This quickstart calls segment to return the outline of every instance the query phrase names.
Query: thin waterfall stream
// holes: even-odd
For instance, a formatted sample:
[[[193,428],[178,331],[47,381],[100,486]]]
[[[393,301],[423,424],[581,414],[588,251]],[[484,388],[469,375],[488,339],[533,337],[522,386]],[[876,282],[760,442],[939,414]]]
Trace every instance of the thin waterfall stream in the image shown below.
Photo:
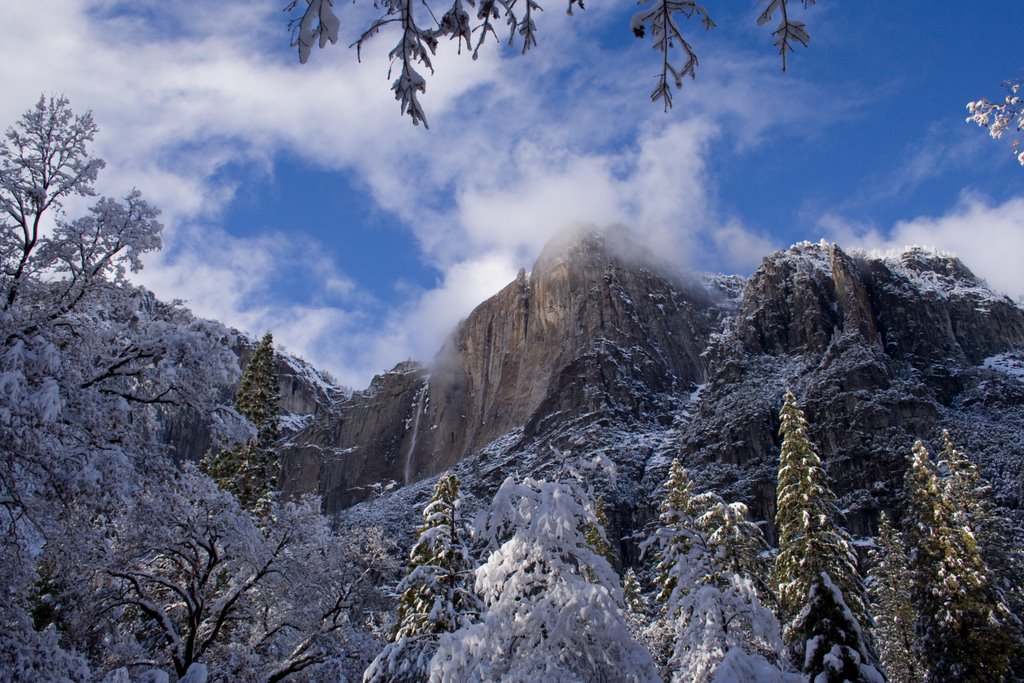
[[[413,457],[416,446],[420,421],[424,408],[429,381],[425,381],[421,389],[419,390],[416,402],[416,410],[413,422],[410,444],[406,455],[406,459],[404,469],[404,485],[409,485],[413,471]]]

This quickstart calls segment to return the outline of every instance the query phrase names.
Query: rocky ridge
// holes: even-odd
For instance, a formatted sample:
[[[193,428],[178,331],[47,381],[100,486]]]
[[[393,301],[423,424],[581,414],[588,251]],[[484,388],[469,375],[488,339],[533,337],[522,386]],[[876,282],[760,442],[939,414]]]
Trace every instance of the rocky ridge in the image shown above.
[[[798,393],[854,535],[872,534],[880,508],[899,514],[905,455],[916,438],[934,447],[942,429],[949,429],[959,445],[982,463],[1004,505],[1024,509],[1024,371],[1024,309],[990,289],[954,257],[916,248],[885,257],[843,252],[837,245],[804,243],[766,257],[751,278],[675,276],[605,236],[583,233],[549,245],[528,275],[525,271],[461,323],[430,366],[405,362],[348,397],[335,395],[306,406],[310,421],[283,443],[284,491],[320,493],[327,509],[357,519],[390,506],[413,514],[431,476],[455,466],[472,500],[483,500],[510,473],[557,477],[577,473],[603,495],[616,537],[626,537],[650,519],[670,459],[680,457],[700,488],[714,488],[728,498],[745,501],[772,537],[779,404],[786,386]],[[630,556],[633,544],[624,541],[620,553]]]

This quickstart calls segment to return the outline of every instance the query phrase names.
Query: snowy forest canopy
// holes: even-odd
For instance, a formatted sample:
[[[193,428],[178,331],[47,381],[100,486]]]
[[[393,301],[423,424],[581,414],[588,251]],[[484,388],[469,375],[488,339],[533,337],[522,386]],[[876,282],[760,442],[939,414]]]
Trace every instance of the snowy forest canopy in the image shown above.
[[[135,286],[127,278],[161,242],[158,212],[133,188],[120,199],[100,197],[82,217],[67,217],[63,205],[73,197],[90,196],[103,163],[89,152],[97,128],[89,114],[76,115],[62,97],[43,98],[8,130],[0,148],[0,278],[0,510],[3,524],[0,671],[15,681],[287,680],[448,681],[882,681],[1017,680],[1023,676],[1021,531],[994,509],[984,477],[948,437],[936,460],[919,443],[908,449],[907,508],[899,531],[884,519],[869,562],[857,553],[794,395],[783,397],[776,519],[779,548],[770,548],[743,504],[694,490],[686,469],[674,462],[655,518],[642,535],[642,558],[628,567],[608,531],[601,500],[586,483],[588,473],[567,472],[558,482],[509,476],[474,520],[463,520],[460,483],[451,473],[439,477],[409,553],[376,525],[334,528],[313,496],[284,501],[277,493],[279,414],[272,336],[264,336],[241,374],[229,332]],[[215,426],[219,444],[198,465],[178,462],[160,435],[168,415],[194,410]],[[239,382],[233,405],[225,405],[217,386]]]

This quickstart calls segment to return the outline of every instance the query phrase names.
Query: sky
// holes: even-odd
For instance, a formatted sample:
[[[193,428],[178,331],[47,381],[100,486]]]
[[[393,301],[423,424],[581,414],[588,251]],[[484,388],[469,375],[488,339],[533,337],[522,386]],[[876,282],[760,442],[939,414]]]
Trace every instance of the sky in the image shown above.
[[[686,80],[669,113],[649,100],[661,56],[629,30],[634,2],[591,2],[568,17],[564,4],[542,3],[537,46],[527,54],[493,42],[474,60],[442,41],[423,97],[430,127],[413,126],[391,94],[388,53],[399,37],[385,29],[357,55],[349,46],[374,20],[372,2],[337,2],[342,38],[299,65],[281,0],[45,0],[1,1],[0,124],[6,129],[43,94],[65,94],[76,111],[91,110],[100,129],[93,150],[108,163],[96,186],[100,193],[120,197],[136,186],[162,213],[164,250],[149,256],[136,280],[165,299],[183,299],[193,311],[255,335],[271,330],[277,342],[357,389],[405,358],[429,361],[458,321],[530,265],[548,240],[567,228],[618,226],[683,269],[750,274],[765,255],[799,241],[827,239],[849,249],[887,250],[917,244],[955,253],[999,291],[1024,299],[1024,172],[1007,143],[964,121],[968,100],[1003,98],[1002,81],[1024,77],[1019,35],[1024,6],[1020,0],[995,0],[973,10],[950,0],[821,0],[806,10],[792,0],[812,39],[790,56],[784,75],[767,26],[755,25],[762,3],[713,0],[704,3],[718,27],[707,32],[694,20],[682,26],[700,59],[696,80]]]

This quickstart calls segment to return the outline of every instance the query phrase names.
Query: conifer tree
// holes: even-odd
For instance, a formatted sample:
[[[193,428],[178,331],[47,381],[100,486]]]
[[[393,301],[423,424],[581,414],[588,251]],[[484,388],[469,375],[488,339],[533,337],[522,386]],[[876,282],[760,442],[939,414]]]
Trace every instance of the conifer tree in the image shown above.
[[[236,397],[235,409],[257,428],[257,443],[264,448],[270,448],[280,436],[280,405],[279,390],[272,333],[267,332],[256,346],[244,373]]]
[[[784,633],[791,661],[810,681],[820,674],[825,676],[822,681],[840,680],[850,672],[858,672],[850,681],[881,680],[871,647],[870,635],[871,619],[851,539],[840,523],[841,517],[819,457],[808,435],[808,424],[791,391],[787,390],[780,416],[782,441],[778,479],[776,523],[779,535],[779,549],[775,565],[781,612],[786,622]]]
[[[803,654],[801,665],[803,680],[808,683],[883,683],[884,679],[867,648],[865,636],[844,598],[842,590],[832,581],[828,572],[821,570],[812,582],[803,609],[791,623],[787,632],[802,634]]]
[[[633,568],[629,568],[626,572],[623,578],[623,596],[626,607],[628,611],[631,615],[643,616],[646,612],[646,604],[643,599],[643,591],[638,578]]]
[[[659,679],[649,652],[630,637],[619,578],[605,558],[594,551],[584,534],[597,521],[589,495],[576,483],[539,481],[528,478],[519,483],[509,476],[496,493],[488,513],[478,518],[477,536],[491,548],[485,563],[477,570],[475,586],[487,607],[481,621],[440,637],[440,646],[430,663],[430,680],[442,683],[505,681],[612,681],[652,683]]]
[[[942,435],[943,445],[937,465],[938,472],[946,475],[944,486],[957,514],[959,522],[967,527],[975,538],[980,552],[988,570],[990,583],[1018,619],[1024,614],[1024,549],[1015,537],[1021,534],[1008,518],[999,514],[993,500],[991,487],[974,462],[955,447],[948,431],[944,430]]]
[[[704,509],[696,521],[698,526],[707,536],[709,544],[715,549],[717,561],[724,570],[747,578],[752,582],[760,602],[765,606],[774,605],[777,601],[770,581],[771,568],[767,552],[769,547],[759,526],[751,521],[747,506],[740,502],[726,503],[716,494],[707,493],[697,496],[697,506]]]
[[[738,504],[728,505],[714,493],[694,494],[686,471],[676,460],[672,465],[660,517],[661,524],[649,542],[658,545],[657,585],[666,604],[665,622],[675,641],[666,666],[673,681],[692,683],[712,680],[727,658],[735,669],[756,672],[734,680],[754,680],[773,670],[781,648],[779,625],[773,614],[760,602],[755,584],[748,572],[759,563],[750,553],[757,554],[763,541],[758,543],[759,529],[745,520],[745,506]]]
[[[676,590],[680,578],[673,570],[690,551],[697,536],[696,524],[693,518],[698,514],[693,502],[692,485],[687,471],[676,458],[670,466],[669,476],[664,486],[666,492],[660,508],[658,528],[650,542],[657,543],[657,556],[655,585],[658,589],[657,599],[663,602],[668,600]]]
[[[909,503],[909,544],[911,548],[912,595],[918,610],[917,632],[919,652],[929,668],[928,680],[933,682],[957,680],[966,682],[997,681],[1006,679],[1020,646],[1018,624],[990,581],[990,576],[969,521],[972,504],[965,501],[965,483],[973,479],[972,475],[960,478],[955,473],[962,465],[953,463],[950,477],[944,482],[924,446],[918,441],[914,445],[905,482]],[[945,461],[947,466],[959,456],[947,451]]]
[[[236,397],[235,409],[256,428],[256,436],[247,442],[219,452],[207,454],[201,463],[201,469],[213,478],[221,488],[233,494],[244,508],[261,516],[268,513],[279,475],[279,466],[276,443],[280,435],[280,401],[272,334],[268,332],[256,346],[252,356],[244,371]]]
[[[909,561],[902,535],[892,527],[887,515],[883,513],[880,519],[879,535],[876,540],[876,547],[869,552],[873,565],[869,590],[875,621],[875,633],[881,662],[891,683],[917,683],[925,679],[926,669],[915,649],[915,638],[914,627],[917,617],[911,598],[911,587]]]
[[[410,552],[409,571],[399,586],[398,620],[391,634],[391,641],[373,661],[364,674],[364,682],[423,681],[427,679],[430,661],[436,651],[440,634],[453,632],[469,624],[481,614],[482,602],[474,590],[474,564],[464,540],[465,532],[460,514],[459,480],[453,473],[442,475],[435,486],[433,496],[423,510],[423,524],[420,528],[417,540]]]
[[[604,509],[604,501],[602,496],[598,496],[594,501],[593,510],[596,523],[592,522],[587,525],[585,532],[585,537],[588,543],[595,552],[603,557],[614,566],[615,562],[615,553],[607,537],[607,533],[609,522]]]

